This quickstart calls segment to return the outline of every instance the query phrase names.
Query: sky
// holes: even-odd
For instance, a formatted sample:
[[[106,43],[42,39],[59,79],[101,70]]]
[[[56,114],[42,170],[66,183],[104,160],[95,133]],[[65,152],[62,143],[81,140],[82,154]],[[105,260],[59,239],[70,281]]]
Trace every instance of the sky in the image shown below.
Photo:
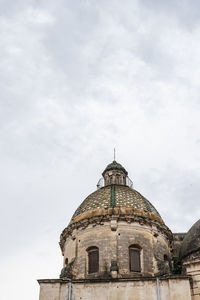
[[[1,300],[15,299],[26,300],[39,299],[39,286],[36,280],[43,278],[58,278],[62,267],[62,256],[58,245],[60,233],[67,226],[74,211],[87,195],[94,191],[103,170],[113,159],[113,148],[116,147],[116,160],[126,168],[135,188],[156,207],[168,227],[174,232],[186,232],[200,217],[199,199],[200,195],[200,40],[200,1],[172,0],[167,1],[153,0],[103,0],[99,1],[89,0],[39,0],[0,0],[0,156],[1,208],[0,229],[1,233],[0,264]]]

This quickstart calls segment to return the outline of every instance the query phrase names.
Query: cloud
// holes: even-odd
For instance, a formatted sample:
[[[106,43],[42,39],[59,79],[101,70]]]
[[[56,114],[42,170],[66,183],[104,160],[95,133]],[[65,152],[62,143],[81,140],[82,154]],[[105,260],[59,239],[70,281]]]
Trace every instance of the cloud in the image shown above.
[[[186,231],[199,218],[198,203],[200,173],[199,140],[200,136],[199,127],[199,31],[198,4],[176,1],[166,3],[155,1],[127,1],[125,6],[119,1],[102,2],[86,1],[52,1],[34,1],[2,2],[0,29],[0,87],[1,91],[0,108],[0,156],[1,170],[0,174],[2,206],[4,213],[1,219],[1,234],[2,238],[1,259],[5,261],[4,268],[14,266],[19,276],[29,272],[29,279],[34,280],[41,275],[39,266],[43,258],[33,253],[37,247],[47,254],[50,248],[59,250],[57,243],[61,231],[68,223],[74,211],[87,195],[92,192],[105,166],[112,160],[114,145],[117,150],[117,160],[125,166],[134,182],[134,187],[151,201],[159,211],[167,225],[174,231]],[[59,273],[62,263],[52,264],[53,252],[43,267],[49,275]],[[19,290],[15,289],[15,298],[17,293],[22,300],[35,298],[37,288],[32,292],[29,283],[23,296]],[[35,268],[27,270],[28,261],[34,261]],[[52,266],[52,274],[45,268],[48,264]],[[61,259],[60,253],[55,253],[56,259]],[[20,269],[16,260],[23,261]],[[45,242],[47,234],[52,241]],[[24,261],[20,251],[25,255]]]

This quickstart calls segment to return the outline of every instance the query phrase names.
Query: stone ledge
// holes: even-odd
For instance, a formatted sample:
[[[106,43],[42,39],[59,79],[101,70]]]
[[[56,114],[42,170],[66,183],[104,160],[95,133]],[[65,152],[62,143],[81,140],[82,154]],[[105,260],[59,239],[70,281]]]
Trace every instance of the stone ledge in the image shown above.
[[[189,260],[189,259],[185,261],[183,261],[183,265],[185,266],[192,265],[198,263],[200,263],[200,261],[199,257],[195,258]]]
[[[70,224],[65,228],[61,234],[59,242],[62,252],[64,248],[64,244],[67,238],[67,237],[71,236],[74,229],[79,229],[79,228],[83,229],[87,228],[89,224],[94,224],[99,225],[103,222],[110,222],[114,216],[116,218],[117,222],[122,221],[124,221],[128,223],[136,222],[140,224],[141,226],[145,224],[151,227],[156,226],[158,230],[162,233],[171,241],[173,240],[172,232],[169,229],[165,224],[160,222],[156,219],[150,217],[150,212],[148,216],[134,214],[132,209],[130,214],[120,214],[119,215],[112,213],[109,215],[105,209],[103,214],[103,209],[99,209],[98,212],[99,214],[101,211],[101,215],[96,215],[86,219],[80,220],[75,223]],[[127,213],[128,208],[127,210],[126,208],[126,213]],[[122,208],[119,209],[122,210]]]
[[[60,283],[64,281],[60,279],[39,279],[36,281],[40,284],[41,283]],[[71,280],[65,280],[65,282],[69,282]]]
[[[143,277],[119,278],[111,278],[107,279],[103,278],[83,279],[75,279],[71,280],[67,279],[39,279],[37,280],[39,284],[44,283],[67,283],[71,281],[71,282],[75,284],[78,283],[92,283],[111,282],[119,282],[138,281],[156,281],[158,277],[159,279],[160,281],[173,279],[186,280],[186,279],[190,280],[191,278],[191,276],[185,275],[171,275],[169,276],[157,277],[151,276],[153,277],[146,277],[148,276]]]

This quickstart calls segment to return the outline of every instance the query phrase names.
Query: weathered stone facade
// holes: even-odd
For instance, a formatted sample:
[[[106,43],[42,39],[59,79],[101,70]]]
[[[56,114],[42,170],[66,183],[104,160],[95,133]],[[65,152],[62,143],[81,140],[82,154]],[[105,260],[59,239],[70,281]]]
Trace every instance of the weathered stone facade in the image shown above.
[[[78,300],[92,300],[96,299],[101,300],[153,300],[158,299],[158,292],[161,300],[191,300],[190,289],[190,285],[188,277],[178,277],[164,278],[160,279],[158,285],[155,278],[138,278],[126,280],[119,280],[85,281],[73,281],[71,291],[69,297],[69,283],[65,280],[52,280],[47,281],[43,280],[39,281],[41,287],[40,292],[40,300],[63,300],[67,299]]]
[[[191,275],[191,294],[192,300],[199,300],[200,298],[200,259],[197,259],[193,260],[188,260],[188,261],[183,263],[184,269],[185,267],[186,272],[190,277]]]
[[[174,233],[173,236],[173,253],[175,256],[179,256],[180,249],[183,241],[185,237],[186,233]]]
[[[185,236],[180,249],[180,258],[182,261],[183,267],[183,271],[190,276],[191,276],[191,292],[192,300],[199,300],[200,298],[200,220],[198,220],[191,228]]]
[[[109,222],[102,222],[99,224],[90,224],[85,228],[74,229],[70,235],[67,238],[63,248],[64,262],[64,266],[67,257],[69,263],[74,259],[73,272],[73,278],[83,279],[84,278],[90,278],[90,274],[88,274],[87,249],[92,246],[95,246],[99,248],[99,273],[91,275],[97,277],[111,276],[110,271],[111,261],[116,261],[119,269],[118,274],[118,278],[130,276],[130,277],[135,276],[129,270],[129,263],[128,250],[130,245],[137,245],[142,248],[141,257],[141,275],[150,276],[163,272],[161,265],[165,265],[164,256],[170,257],[170,244],[169,239],[165,232],[161,233],[155,224],[140,224],[137,222],[128,223],[126,220],[116,221],[116,227],[114,231],[112,228],[112,220]],[[169,269],[168,271],[165,273],[169,273]]]

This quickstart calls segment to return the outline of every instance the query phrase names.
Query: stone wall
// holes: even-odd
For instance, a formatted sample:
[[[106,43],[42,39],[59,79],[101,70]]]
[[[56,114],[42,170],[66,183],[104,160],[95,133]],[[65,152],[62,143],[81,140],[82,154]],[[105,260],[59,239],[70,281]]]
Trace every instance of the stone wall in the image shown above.
[[[130,280],[125,280],[91,282],[81,281],[72,283],[72,291],[71,295],[73,300],[142,300],[157,300],[157,283],[155,278],[142,278],[144,279]],[[159,280],[159,287],[160,295],[162,300],[191,300],[189,279],[186,277],[177,277],[167,278]],[[39,282],[41,287],[39,300],[68,300],[68,284],[66,281],[56,280],[53,284],[53,280],[40,280]]]
[[[200,300],[200,259],[195,259],[191,258],[193,259],[189,260],[188,261],[183,263],[183,265],[186,269],[187,274],[192,276],[191,284],[191,290],[192,300]]]
[[[177,256],[177,257],[179,256],[179,252],[184,238],[186,235],[186,233],[173,233],[173,255]]]
[[[78,239],[76,237],[76,230],[74,230],[73,235],[68,237],[65,244],[64,248],[64,252],[63,254],[64,258],[63,262],[63,266],[65,266],[65,262],[67,257],[69,264],[76,256],[76,252]]]
[[[99,248],[99,270],[98,274],[92,274],[93,277],[104,277],[110,275],[110,268],[112,259],[117,262],[119,268],[118,277],[134,276],[136,275],[129,271],[129,245],[138,245],[141,249],[141,274],[146,276],[167,273],[163,266],[165,266],[164,259],[164,255],[168,257],[170,256],[170,245],[166,236],[159,232],[156,226],[150,226],[146,224],[140,224],[136,222],[130,223],[119,221],[119,222],[114,219],[109,222],[104,222],[97,224],[90,224],[85,228],[75,229],[65,242],[63,254],[64,256],[64,262],[67,257],[69,263],[74,259],[73,270],[74,278],[82,279],[87,278],[91,278],[91,274],[88,274],[88,260],[87,249],[92,246],[95,246]]]
[[[68,284],[66,283],[61,283],[61,281],[59,280],[41,280],[43,281],[38,283],[40,283],[40,293],[39,300],[64,300],[68,299]]]
[[[125,185],[126,183],[126,173],[125,175],[124,171],[118,170],[109,170],[111,171],[106,171],[104,175],[103,174],[105,186],[107,185],[114,184],[118,184]]]

